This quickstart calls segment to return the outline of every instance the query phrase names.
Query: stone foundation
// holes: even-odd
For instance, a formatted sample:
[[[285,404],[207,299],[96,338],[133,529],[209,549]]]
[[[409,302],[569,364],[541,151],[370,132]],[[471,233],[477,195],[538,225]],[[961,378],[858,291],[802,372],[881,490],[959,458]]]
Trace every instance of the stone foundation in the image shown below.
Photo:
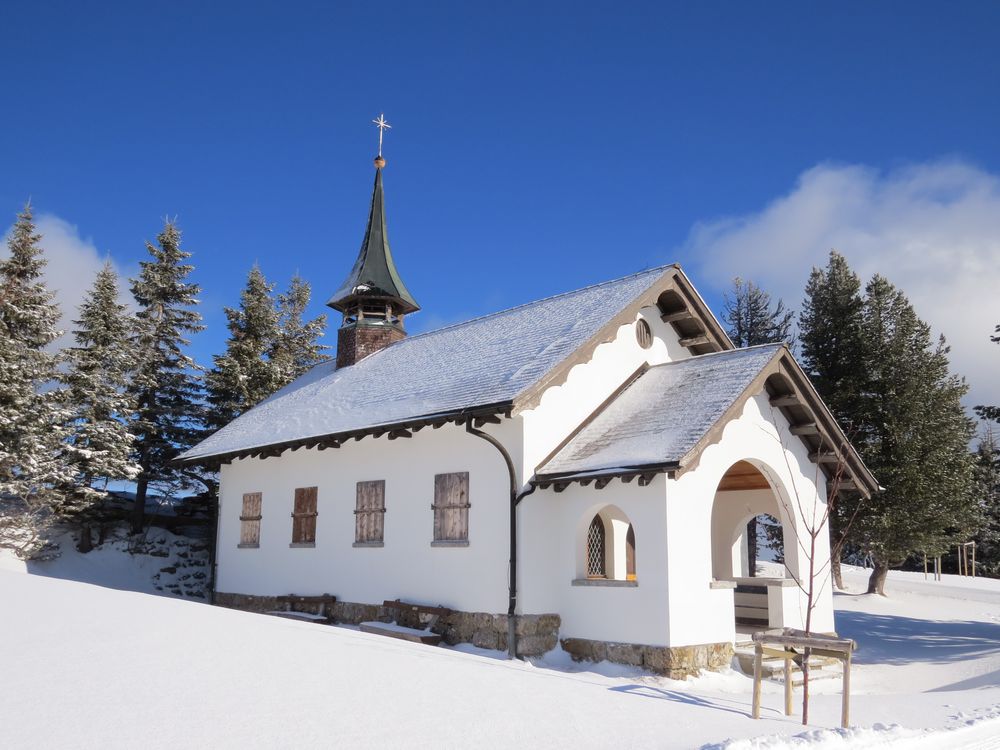
[[[445,617],[440,617],[431,630],[443,636],[443,641],[448,644],[468,643],[483,649],[507,650],[508,617],[504,614],[474,613],[456,611]],[[338,601],[325,611],[335,623],[354,624],[373,621],[394,622],[407,627],[423,628],[430,622],[431,616],[385,608],[379,605]],[[517,652],[519,656],[540,656],[556,647],[561,619],[557,614],[516,616]],[[214,600],[215,605],[252,612],[261,613],[284,609],[286,605],[279,605],[275,596],[261,596],[216,592]],[[318,614],[319,605],[296,605],[295,610]]]
[[[655,646],[601,641],[575,638],[566,638],[561,641],[562,647],[576,661],[604,661],[640,667],[673,679],[681,679],[698,674],[703,669],[718,670],[730,665],[734,652],[732,643],[715,643],[676,647]]]

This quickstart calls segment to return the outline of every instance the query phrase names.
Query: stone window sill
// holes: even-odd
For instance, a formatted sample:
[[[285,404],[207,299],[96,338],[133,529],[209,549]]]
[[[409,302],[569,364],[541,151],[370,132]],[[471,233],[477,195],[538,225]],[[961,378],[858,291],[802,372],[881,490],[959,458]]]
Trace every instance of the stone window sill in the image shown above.
[[[301,542],[297,543],[293,542],[289,544],[289,548],[315,548],[316,545],[315,542]]]
[[[469,540],[436,540],[431,542],[431,547],[469,547]]]
[[[239,543],[237,546],[238,549],[259,549],[260,544],[256,543]]]
[[[595,587],[638,587],[638,580],[597,579],[574,579],[571,583],[572,586]]]
[[[380,548],[384,547],[384,541],[368,541],[366,542],[354,542],[352,546],[355,548]]]
[[[737,585],[736,581],[718,580],[714,580],[710,582],[710,589],[735,589]]]

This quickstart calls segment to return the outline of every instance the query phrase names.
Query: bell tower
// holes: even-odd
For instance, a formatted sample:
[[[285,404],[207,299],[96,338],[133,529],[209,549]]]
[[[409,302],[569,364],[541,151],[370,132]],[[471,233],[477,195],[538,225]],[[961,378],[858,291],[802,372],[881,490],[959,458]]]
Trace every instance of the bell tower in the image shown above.
[[[386,162],[382,155],[382,138],[384,130],[390,127],[381,114],[374,122],[379,128],[379,151],[373,163],[376,169],[372,200],[366,231],[358,257],[349,275],[326,304],[343,314],[343,322],[338,331],[337,354],[337,368],[347,367],[405,337],[404,316],[421,309],[403,283],[395,266],[388,239],[385,214],[382,175]]]

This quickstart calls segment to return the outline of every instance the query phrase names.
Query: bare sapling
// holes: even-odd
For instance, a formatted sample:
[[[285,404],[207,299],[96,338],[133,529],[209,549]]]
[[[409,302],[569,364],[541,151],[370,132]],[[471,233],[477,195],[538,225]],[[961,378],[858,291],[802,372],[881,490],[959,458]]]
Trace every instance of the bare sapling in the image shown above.
[[[785,570],[806,598],[804,629],[807,636],[812,634],[813,613],[818,603],[818,594],[832,579],[832,556],[826,553],[821,560],[817,560],[817,547],[822,534],[829,533],[829,522],[844,484],[847,469],[844,457],[848,448],[846,441],[841,446],[826,446],[826,437],[821,435],[817,451],[822,454],[828,447],[835,448],[836,462],[826,485],[828,489],[826,502],[821,502],[818,489],[824,484],[820,461],[815,463],[812,497],[804,497],[796,481],[790,482],[791,499],[775,492],[787,518],[793,521],[793,536],[807,564],[807,575],[792,570],[785,554]],[[802,724],[809,724],[809,685],[811,648],[805,647],[801,659],[803,681]],[[765,432],[780,443],[789,477],[795,476],[785,443],[780,433]],[[840,534],[846,536],[858,513],[857,507]],[[772,407],[772,423],[781,424],[774,413]]]

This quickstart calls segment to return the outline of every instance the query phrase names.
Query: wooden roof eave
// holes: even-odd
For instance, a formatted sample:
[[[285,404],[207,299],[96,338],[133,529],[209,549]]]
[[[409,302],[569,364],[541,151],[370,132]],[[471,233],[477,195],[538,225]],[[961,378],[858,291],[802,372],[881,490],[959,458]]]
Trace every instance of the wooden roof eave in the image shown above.
[[[683,301],[692,318],[700,322],[707,343],[716,351],[731,350],[735,347],[704,301],[677,264],[668,267],[663,273],[649,288],[616,314],[589,339],[540,378],[514,398],[514,415],[537,407],[543,394],[548,388],[561,385],[575,366],[589,361],[600,344],[614,340],[621,326],[631,323],[641,309],[657,305],[659,299],[667,292],[675,292]]]
[[[795,392],[813,415],[822,437],[829,446],[834,447],[838,455],[842,455],[848,471],[848,479],[853,479],[861,495],[866,498],[879,492],[882,488],[846,435],[805,372],[787,350],[780,363],[782,373],[792,384]],[[838,447],[847,447],[843,452]]]
[[[648,485],[657,474],[664,473],[671,477],[678,468],[677,462],[664,462],[662,463],[618,467],[587,472],[566,472],[546,474],[537,474],[530,479],[529,483],[543,490],[551,487],[557,492],[561,492],[570,484],[574,483],[587,486],[593,483],[597,490],[603,489],[613,478],[619,478],[625,483],[629,483],[638,477],[640,486]]]
[[[485,423],[499,423],[500,417],[511,418],[512,405],[510,401],[427,415],[411,419],[353,430],[295,439],[271,444],[250,447],[239,450],[193,457],[174,459],[173,463],[180,465],[197,465],[217,467],[235,460],[246,458],[265,458],[279,456],[286,451],[296,451],[302,448],[324,450],[330,448],[340,448],[342,444],[352,439],[358,441],[368,436],[377,438],[387,434],[390,440],[408,437],[427,426],[438,428],[448,423],[461,424],[471,418],[480,426]]]
[[[847,448],[837,453],[843,457],[849,479],[853,480],[859,492],[866,498],[880,489],[879,485],[811,383],[786,346],[783,346],[715,423],[685,456],[679,462],[677,477],[696,468],[705,449],[720,440],[726,425],[739,415],[748,399],[765,389],[766,382],[773,376],[780,375],[789,381],[797,398],[797,403],[806,409],[814,419],[822,443],[832,446],[842,446]],[[823,470],[829,480],[832,476],[824,465]],[[793,430],[796,425],[795,420],[788,418]]]

